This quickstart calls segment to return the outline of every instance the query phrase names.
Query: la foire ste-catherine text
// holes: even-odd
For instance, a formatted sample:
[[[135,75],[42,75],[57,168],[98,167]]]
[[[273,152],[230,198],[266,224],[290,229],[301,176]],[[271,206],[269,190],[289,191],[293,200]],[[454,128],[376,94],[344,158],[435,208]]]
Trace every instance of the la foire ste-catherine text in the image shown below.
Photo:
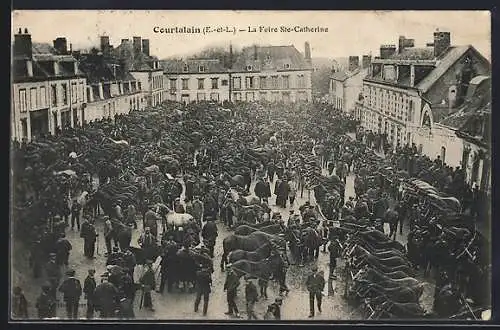
[[[277,26],[268,26],[260,25],[243,27],[239,27],[224,25],[218,26],[177,26],[163,27],[157,26],[153,27],[153,32],[161,34],[202,34],[225,33],[237,34],[238,33],[328,33],[328,27],[296,25],[288,26],[283,25]]]

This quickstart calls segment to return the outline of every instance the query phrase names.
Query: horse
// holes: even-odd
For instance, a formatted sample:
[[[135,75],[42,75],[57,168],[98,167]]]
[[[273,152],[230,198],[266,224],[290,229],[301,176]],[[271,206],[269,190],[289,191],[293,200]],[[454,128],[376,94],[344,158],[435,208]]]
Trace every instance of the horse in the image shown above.
[[[253,251],[235,250],[230,252],[228,256],[229,263],[233,263],[239,260],[247,260],[256,262],[268,257],[271,253],[275,247],[273,247],[272,243],[268,243],[258,248],[257,250]]]

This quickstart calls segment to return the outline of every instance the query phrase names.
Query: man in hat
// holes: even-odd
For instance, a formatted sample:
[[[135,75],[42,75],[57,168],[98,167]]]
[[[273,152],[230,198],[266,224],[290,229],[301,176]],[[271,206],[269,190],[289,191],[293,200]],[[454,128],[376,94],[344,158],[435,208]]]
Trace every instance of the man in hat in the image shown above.
[[[113,225],[109,217],[105,215],[104,220],[105,218],[104,227],[104,234],[106,249],[107,251],[106,256],[112,253],[112,248],[111,250],[112,245],[112,239],[114,239],[114,230]]]
[[[195,195],[193,200],[192,203],[192,213],[190,213],[194,218],[197,223],[201,226],[203,218],[204,212],[204,204],[200,199],[198,195]]]
[[[214,248],[216,243],[216,239],[218,236],[218,230],[215,222],[213,221],[207,221],[205,225],[203,226],[202,231],[202,237],[206,242],[206,244],[208,248],[210,257],[213,258],[214,256]]]
[[[247,311],[248,320],[252,319],[256,320],[258,319],[256,315],[254,309],[256,301],[257,303],[258,297],[258,292],[256,287],[254,283],[251,281],[250,276],[246,275],[245,278],[246,283],[245,290],[246,307]]]
[[[66,238],[66,234],[62,233],[61,232],[60,237],[56,243],[56,261],[58,265],[64,265],[68,266],[69,260],[70,251],[72,250],[72,246],[70,242]]]
[[[310,312],[309,318],[313,318],[315,313],[314,302],[316,297],[318,310],[321,314],[322,292],[325,286],[325,281],[322,275],[318,272],[318,268],[315,264],[312,268],[312,273],[307,278],[306,282],[306,286],[309,292]]]
[[[51,285],[42,285],[42,291],[40,295],[37,299],[36,306],[38,313],[38,318],[43,319],[56,317],[56,300],[52,296],[51,292],[52,290]]]
[[[211,293],[211,289],[212,283],[211,274],[208,268],[202,266],[202,269],[196,272],[196,296],[194,308],[194,312],[198,312],[198,309],[201,298],[203,296],[204,303],[203,308],[203,316],[206,316],[208,307],[209,299],[209,294]]]
[[[115,308],[118,297],[118,290],[113,284],[109,282],[108,274],[106,273],[101,276],[101,282],[96,288],[94,294],[94,301],[96,309],[100,311],[100,317],[105,318],[114,317]]]
[[[133,225],[134,224],[130,223],[126,225],[125,224],[121,224],[120,229],[117,235],[118,242],[121,250],[124,251],[129,248],[132,238],[132,229]]]
[[[138,242],[140,246],[143,250],[146,257],[147,258],[151,258],[155,252],[156,246],[157,246],[156,237],[151,232],[149,227],[146,227],[144,233],[139,237]]]
[[[66,309],[68,319],[78,319],[78,313],[79,301],[82,293],[82,289],[80,281],[75,277],[75,272],[72,268],[66,271],[67,278],[63,282],[59,288],[59,291],[63,293],[63,298],[66,304]]]
[[[310,202],[308,201],[307,200],[304,204],[299,207],[299,211],[302,216],[306,209],[307,210],[310,206]]]
[[[61,274],[59,266],[56,262],[56,254],[54,253],[50,253],[49,256],[49,260],[45,266],[46,273],[48,281],[50,285],[50,293],[52,297],[55,301],[56,298],[57,290],[61,276]]]
[[[126,221],[127,225],[132,225],[134,229],[136,229],[138,228],[136,219],[137,215],[135,207],[133,204],[129,204],[126,211]]]
[[[156,287],[155,275],[154,271],[152,267],[153,263],[151,260],[146,260],[146,271],[141,277],[139,281],[142,287],[142,295],[141,301],[143,300],[145,308],[151,310],[149,311],[154,311],[152,302],[152,298],[151,293]]]
[[[96,281],[94,277],[95,273],[95,269],[89,269],[88,274],[84,281],[83,294],[84,292],[85,298],[86,300],[87,298],[87,308],[86,315],[87,319],[92,319],[94,315],[95,305],[95,297],[94,297],[97,284],[96,285]]]
[[[79,204],[77,200],[75,200],[72,202],[71,211],[71,226],[72,230],[74,230],[75,222],[76,220],[77,229],[80,230],[80,212],[82,208],[80,204]]]
[[[158,292],[162,294],[166,283],[168,292],[171,292],[172,288],[173,282],[171,278],[172,273],[170,273],[172,264],[175,259],[177,251],[177,243],[173,240],[173,236],[169,234],[168,238],[162,245],[163,252],[161,257],[160,270],[160,284]]]
[[[227,293],[228,312],[224,313],[227,315],[233,315],[239,318],[239,314],[237,306],[235,300],[237,295],[237,291],[239,284],[239,278],[234,272],[231,267],[232,267],[230,263],[227,267],[227,275],[224,286],[224,289]]]
[[[95,250],[95,244],[98,236],[96,229],[94,225],[94,220],[90,218],[85,218],[81,226],[80,237],[84,239],[84,255],[89,258],[93,258]]]
[[[136,264],[137,264],[135,255],[131,252],[130,245],[123,253],[123,262],[124,266],[127,270],[129,275],[133,278],[134,278],[134,272]]]
[[[12,318],[17,319],[24,319],[28,318],[28,304],[26,299],[21,288],[19,286],[15,286],[13,290],[12,303]]]

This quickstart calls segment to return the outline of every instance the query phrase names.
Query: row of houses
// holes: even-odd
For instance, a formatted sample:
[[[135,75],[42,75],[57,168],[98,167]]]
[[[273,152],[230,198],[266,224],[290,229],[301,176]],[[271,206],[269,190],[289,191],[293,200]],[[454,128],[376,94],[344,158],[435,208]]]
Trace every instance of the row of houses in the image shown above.
[[[229,49],[229,66],[218,59],[205,59],[160,61],[156,56],[151,56],[149,40],[138,37],[123,39],[117,47],[112,46],[108,36],[101,36],[99,48],[94,48],[89,52],[74,51],[65,38],[60,37],[53,41],[53,45],[32,42],[30,32],[20,29],[14,37],[13,54],[13,74],[11,112],[11,136],[13,140],[30,140],[42,134],[53,134],[58,130],[77,126],[90,121],[143,109],[147,106],[156,106],[167,100],[189,103],[209,100],[214,102],[235,101],[259,101],[282,102],[311,101],[311,53],[309,43],[305,44],[304,56],[293,46],[255,46],[244,48],[236,58],[232,59],[232,48]]]
[[[490,117],[491,111],[491,63],[471,45],[457,46],[451,44],[451,36],[449,32],[435,31],[433,42],[423,47],[414,47],[414,40],[400,35],[398,45],[381,45],[380,56],[370,59],[363,57],[364,65],[357,69],[356,58],[349,59],[352,70],[332,74],[330,86],[330,100],[337,108],[353,114],[360,122],[363,130],[385,135],[388,142],[395,148],[415,144],[420,152],[433,159],[438,157],[449,166],[465,168],[467,183],[489,193],[491,186]]]

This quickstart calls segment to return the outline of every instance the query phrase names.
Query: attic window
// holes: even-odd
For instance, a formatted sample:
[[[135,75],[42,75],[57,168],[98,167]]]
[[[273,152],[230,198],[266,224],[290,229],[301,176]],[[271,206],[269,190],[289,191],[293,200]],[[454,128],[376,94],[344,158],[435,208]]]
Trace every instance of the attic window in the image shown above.
[[[188,66],[185,64],[183,67],[183,72],[188,72]]]
[[[200,65],[199,68],[199,72],[205,72],[205,66],[204,65]]]
[[[271,56],[269,55],[266,56],[266,61],[269,62],[271,61]]]
[[[285,69],[289,69],[290,68],[290,64],[289,63],[285,63],[284,66]]]
[[[246,69],[248,70],[246,71],[252,71],[252,66],[251,65],[247,65]]]

